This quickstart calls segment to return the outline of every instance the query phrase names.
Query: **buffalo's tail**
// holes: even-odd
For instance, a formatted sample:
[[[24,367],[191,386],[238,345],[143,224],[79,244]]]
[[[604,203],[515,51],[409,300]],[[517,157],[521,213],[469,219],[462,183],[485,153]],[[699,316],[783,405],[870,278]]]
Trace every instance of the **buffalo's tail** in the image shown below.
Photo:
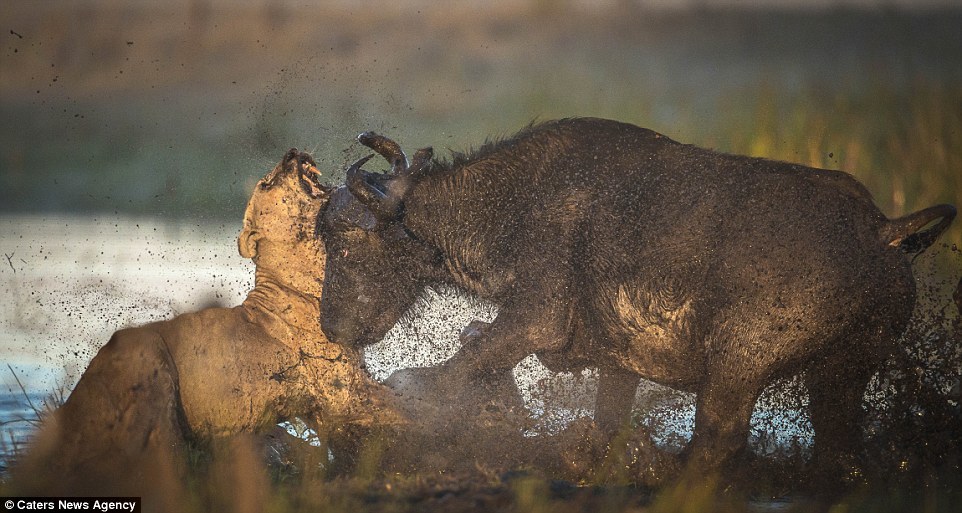
[[[932,245],[937,239],[950,225],[955,217],[957,212],[954,206],[946,204],[939,204],[896,219],[889,220],[881,231],[882,240],[887,245],[897,247],[906,253],[913,254],[920,253]],[[921,229],[935,221],[939,222],[924,230]]]

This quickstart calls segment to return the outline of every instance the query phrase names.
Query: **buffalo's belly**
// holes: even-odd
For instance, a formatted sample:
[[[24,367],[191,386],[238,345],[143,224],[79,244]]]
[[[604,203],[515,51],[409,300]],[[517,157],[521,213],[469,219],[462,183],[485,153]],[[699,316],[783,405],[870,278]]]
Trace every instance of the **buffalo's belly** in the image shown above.
[[[574,342],[559,350],[539,351],[535,353],[540,362],[548,369],[553,372],[559,373],[563,372],[574,373],[578,373],[587,368],[591,367],[595,367],[604,362],[599,360],[594,355],[586,354],[581,343]]]
[[[693,342],[690,335],[694,315],[693,300],[685,295],[663,290],[652,290],[623,283],[606,294],[601,308],[600,317],[609,338],[608,351],[611,358],[625,368],[635,372],[647,379],[675,388],[686,390],[693,388],[704,374],[702,353]]]

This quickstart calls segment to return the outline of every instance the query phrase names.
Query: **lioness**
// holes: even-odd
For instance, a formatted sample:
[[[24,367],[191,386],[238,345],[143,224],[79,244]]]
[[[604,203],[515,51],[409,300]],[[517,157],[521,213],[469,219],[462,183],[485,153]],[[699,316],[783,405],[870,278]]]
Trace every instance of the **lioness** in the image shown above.
[[[325,257],[322,242],[314,237],[314,221],[328,199],[328,190],[318,182],[318,171],[311,156],[293,149],[256,186],[246,210],[238,244],[240,255],[256,263],[255,285],[241,305],[233,308],[211,308],[115,333],[94,358],[65,404],[46,422],[23,462],[14,471],[15,489],[33,493],[148,493],[161,483],[180,483],[185,468],[184,443],[266,431],[281,421],[298,417],[313,425],[323,439],[338,439],[331,433],[357,426],[392,424],[397,419],[378,385],[362,370],[357,352],[329,342],[320,330],[318,319]]]

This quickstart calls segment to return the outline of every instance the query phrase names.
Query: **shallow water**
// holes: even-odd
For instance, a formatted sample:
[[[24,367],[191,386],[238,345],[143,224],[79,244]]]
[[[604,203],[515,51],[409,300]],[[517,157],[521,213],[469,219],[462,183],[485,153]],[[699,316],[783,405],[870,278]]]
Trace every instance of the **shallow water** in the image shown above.
[[[33,394],[26,396],[19,392],[0,392],[0,472],[5,471],[11,456],[16,455],[27,443],[36,426],[37,416],[34,408],[42,408],[44,397],[40,394]]]
[[[12,365],[29,392],[48,392],[61,387],[70,390],[91,358],[116,329],[162,319],[213,304],[236,304],[252,282],[252,265],[236,255],[235,234],[239,227],[198,223],[166,223],[152,219],[119,216],[91,217],[0,216],[0,250],[5,255],[0,267],[0,285],[6,293],[0,298],[0,360]],[[0,369],[0,383],[8,385],[14,381],[6,369]]]

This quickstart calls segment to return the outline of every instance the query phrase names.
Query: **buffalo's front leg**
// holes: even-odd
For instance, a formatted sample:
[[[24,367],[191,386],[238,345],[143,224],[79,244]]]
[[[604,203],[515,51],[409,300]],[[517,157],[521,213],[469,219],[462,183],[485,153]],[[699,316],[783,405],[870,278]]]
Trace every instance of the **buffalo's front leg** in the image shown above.
[[[491,323],[478,320],[474,320],[468,324],[465,328],[463,328],[459,336],[459,340],[463,350],[475,350],[475,347],[480,341],[488,330],[491,325]]]
[[[564,219],[583,207],[577,203],[581,196],[567,197],[562,196],[531,215],[519,230],[527,235],[526,242],[541,250],[517,262],[511,279],[501,284],[499,314],[488,326],[469,326],[464,347],[445,364],[468,382],[479,382],[493,375],[509,373],[522,360],[533,353],[560,351],[570,342],[574,323],[579,309],[578,297],[581,279],[573,262],[581,258],[579,248],[586,243],[581,239],[584,228],[578,221]]]
[[[614,364],[603,364],[598,367],[599,378],[594,419],[599,428],[609,436],[630,427],[630,416],[640,378],[636,373]],[[461,350],[465,355],[485,350],[485,341],[492,323],[475,320],[462,330],[460,337],[462,346]],[[516,387],[510,368],[503,371],[494,371],[482,380],[490,385],[498,382],[499,397],[509,397],[509,386]],[[517,396],[517,402],[521,402],[520,395],[514,387],[512,393]],[[583,347],[583,342],[574,340],[573,345]]]
[[[519,411],[525,405],[514,379],[514,367],[502,366],[491,367],[486,370],[475,372],[469,367],[465,368],[455,360],[454,364],[443,366],[442,371],[451,371],[456,379],[460,380],[460,384],[454,387],[467,386],[472,396],[491,405],[491,399],[501,406],[508,410]],[[461,332],[460,338],[461,346],[458,359],[463,361],[476,360],[470,366],[477,370],[483,363],[486,341],[491,327],[491,323],[480,321],[472,321]],[[467,394],[461,393],[462,398]]]
[[[518,421],[525,422],[526,413],[512,373],[515,366],[528,355],[544,350],[557,349],[558,345],[568,341],[567,316],[570,309],[553,301],[547,301],[553,297],[540,294],[536,297],[526,295],[501,306],[498,316],[489,324],[473,323],[466,328],[462,337],[462,348],[441,367],[442,384],[449,401],[462,407],[464,412],[481,412],[502,409],[519,413],[521,417]]]
[[[516,299],[512,304],[503,306],[494,321],[486,325],[475,322],[468,326],[462,334],[462,348],[445,365],[471,381],[512,370],[520,361],[529,355],[540,351],[557,349],[569,339],[567,328],[568,309],[561,305],[556,306],[544,298],[530,299]]]
[[[609,436],[622,430],[630,428],[630,416],[640,378],[637,374],[614,365],[608,365],[599,367],[599,378],[595,412],[595,423]]]

